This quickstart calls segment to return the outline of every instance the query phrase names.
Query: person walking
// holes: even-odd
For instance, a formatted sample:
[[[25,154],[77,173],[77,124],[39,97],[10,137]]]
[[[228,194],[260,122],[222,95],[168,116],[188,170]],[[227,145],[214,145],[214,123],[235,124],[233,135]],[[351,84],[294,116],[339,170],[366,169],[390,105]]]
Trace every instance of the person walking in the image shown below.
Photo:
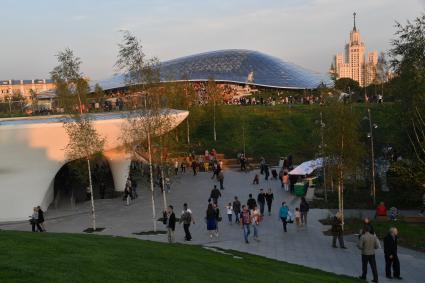
[[[216,232],[217,228],[216,210],[214,209],[213,204],[209,203],[206,212],[206,214],[207,230],[209,234],[209,238],[212,239],[215,232]]]
[[[235,223],[240,223],[241,204],[236,195],[234,198],[234,200],[232,205],[235,216]]]
[[[265,196],[268,210],[268,214],[269,216],[271,215],[271,211],[272,203],[274,199],[274,197],[273,193],[271,189],[269,189],[269,190],[266,194]]]
[[[251,217],[250,212],[247,206],[243,205],[242,208],[241,216],[241,220],[240,222],[243,229],[245,243],[247,244],[249,243],[249,239],[248,238],[250,234],[251,221]]]
[[[174,163],[174,167],[175,175],[179,174],[178,173],[179,167],[179,163],[177,159],[176,159]]]
[[[252,212],[252,219],[251,221],[254,233],[254,239],[255,241],[259,241],[259,235],[258,237],[259,231],[259,227],[262,217],[262,215],[260,211],[257,206],[255,206]]]
[[[183,223],[183,227],[185,234],[185,241],[191,241],[192,239],[192,237],[189,228],[191,224],[195,224],[195,221],[192,212],[188,207],[187,203],[184,203],[183,208],[180,219],[180,223]]]
[[[186,160],[184,160],[181,162],[180,169],[181,167],[181,171],[182,175],[184,173],[186,173]]]
[[[37,226],[37,232],[42,232],[43,230],[40,225],[38,221],[39,213],[38,215],[37,207],[34,207],[33,210],[33,214],[31,216],[30,221],[32,228],[32,232],[36,232],[36,229],[35,229]]]
[[[232,203],[229,202],[227,206],[226,205],[226,210],[229,224],[232,224],[232,220],[233,210]]]
[[[288,212],[289,210],[285,202],[282,202],[282,205],[280,209],[279,210],[279,216],[282,222],[283,226],[284,233],[285,232],[287,232],[287,224]]]
[[[191,164],[191,165],[193,172],[193,176],[196,176],[197,174],[197,164],[196,160],[193,160]]]
[[[176,219],[175,215],[173,211],[173,206],[171,205],[169,205],[167,209],[167,220],[166,225],[167,229],[168,241],[169,243],[173,243],[175,241],[175,237],[174,235],[175,229]]]
[[[398,231],[396,227],[391,227],[388,234],[384,239],[384,251],[386,267],[385,270],[387,278],[392,279],[394,278],[399,280],[403,279],[400,276],[400,264],[397,252],[398,240]],[[393,271],[393,277],[391,274],[391,268]]]
[[[249,198],[247,202],[248,209],[250,210],[250,211],[254,209],[255,206],[257,206],[257,204],[255,200],[252,196],[252,194],[249,194]]]
[[[299,208],[301,216],[301,224],[303,225],[307,225],[307,216],[309,209],[309,205],[304,196],[303,198],[302,196],[300,206]],[[289,189],[289,184],[288,187]]]
[[[221,193],[219,189],[218,189],[216,185],[214,185],[214,187],[212,191],[211,190],[210,198],[212,199],[214,204],[217,204],[218,202],[218,198],[221,197]]]
[[[287,172],[284,172],[283,179],[284,190],[287,192],[289,191],[289,176]]]
[[[362,259],[362,274],[359,278],[366,281],[367,271],[368,262],[371,268],[373,276],[373,280],[371,282],[378,283],[378,276],[375,255],[375,250],[381,247],[378,238],[374,235],[370,233],[368,225],[367,227],[366,225],[364,233],[360,238],[358,243],[358,247],[361,251]]]
[[[260,159],[260,174],[262,175],[264,174],[265,164],[265,159],[266,158],[262,157]]]
[[[266,199],[265,194],[263,190],[264,189],[260,189],[260,191],[257,197],[257,201],[260,207],[261,216],[262,215],[264,214],[264,210]]]
[[[217,178],[219,182],[220,186],[220,190],[224,190],[223,181],[224,183],[224,175],[222,170],[220,170],[217,176]]]
[[[264,166],[265,180],[268,180],[270,173],[268,164],[265,164]]]
[[[44,213],[40,206],[37,206],[38,217],[38,221],[37,221],[40,226],[43,229],[40,231],[45,232],[46,232],[46,230],[44,226]]]
[[[337,212],[332,221],[332,226],[331,230],[333,238],[332,241],[332,246],[333,248],[337,248],[336,244],[337,238],[339,243],[340,248],[345,249],[346,249],[345,244],[344,246],[343,231],[342,214],[339,212]]]

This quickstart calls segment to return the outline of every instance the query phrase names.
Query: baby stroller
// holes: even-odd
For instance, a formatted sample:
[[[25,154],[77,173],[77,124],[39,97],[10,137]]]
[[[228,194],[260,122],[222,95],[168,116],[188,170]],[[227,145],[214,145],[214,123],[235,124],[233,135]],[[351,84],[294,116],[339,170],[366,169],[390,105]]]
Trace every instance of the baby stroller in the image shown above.
[[[275,180],[277,180],[278,176],[277,172],[274,168],[271,173],[272,173],[272,178]]]

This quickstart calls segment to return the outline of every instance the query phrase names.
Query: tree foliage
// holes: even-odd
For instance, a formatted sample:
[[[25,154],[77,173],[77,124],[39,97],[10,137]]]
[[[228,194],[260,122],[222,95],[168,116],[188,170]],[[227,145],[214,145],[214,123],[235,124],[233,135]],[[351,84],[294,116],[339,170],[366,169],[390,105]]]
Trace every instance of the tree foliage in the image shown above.
[[[339,90],[347,93],[352,92],[359,92],[361,88],[360,87],[358,82],[350,78],[341,78],[335,81],[335,88]]]

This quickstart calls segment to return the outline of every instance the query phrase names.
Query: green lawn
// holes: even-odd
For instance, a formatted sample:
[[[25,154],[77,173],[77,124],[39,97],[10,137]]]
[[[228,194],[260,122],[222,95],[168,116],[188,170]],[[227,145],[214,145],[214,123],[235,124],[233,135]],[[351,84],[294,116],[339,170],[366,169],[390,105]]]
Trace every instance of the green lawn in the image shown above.
[[[320,119],[320,112],[323,108],[319,105],[304,105],[248,106],[222,105],[217,108],[216,128],[217,132],[217,142],[213,141],[213,124],[211,108],[200,108],[190,113],[191,137],[192,147],[200,153],[207,149],[216,148],[218,152],[224,153],[229,157],[235,157],[237,153],[243,151],[243,124],[245,127],[246,152],[248,156],[258,158],[263,155],[270,161],[277,161],[279,156],[292,154],[296,163],[314,158],[319,151],[318,146],[320,142],[319,126],[316,122]],[[398,123],[397,114],[397,109],[393,104],[381,105],[375,104],[371,105],[373,121],[379,126],[375,131],[375,142],[377,150],[386,144],[392,144],[399,149],[403,147],[403,130]],[[363,104],[353,104],[352,109],[359,113],[359,119],[367,115],[367,107]],[[186,123],[182,123],[178,128],[180,140],[186,141]],[[362,130],[365,136],[369,130],[367,125],[362,119]]]
[[[251,255],[234,252],[230,252],[243,258],[236,259],[229,255],[225,255],[206,250],[198,246],[193,246],[177,244],[173,245],[127,238],[103,236],[20,232],[0,231],[0,282],[155,282],[310,282],[359,282],[352,278],[333,274],[317,270]]]
[[[399,230],[399,245],[420,251],[423,251],[425,244],[425,224],[406,223],[402,219],[396,222],[392,221],[373,221],[372,224],[378,237],[382,239],[387,235],[390,228],[395,227]],[[361,229],[363,224],[363,220],[359,218],[345,218],[344,233],[349,234],[359,233],[360,229]],[[330,219],[322,219],[321,223],[330,225],[331,222]]]

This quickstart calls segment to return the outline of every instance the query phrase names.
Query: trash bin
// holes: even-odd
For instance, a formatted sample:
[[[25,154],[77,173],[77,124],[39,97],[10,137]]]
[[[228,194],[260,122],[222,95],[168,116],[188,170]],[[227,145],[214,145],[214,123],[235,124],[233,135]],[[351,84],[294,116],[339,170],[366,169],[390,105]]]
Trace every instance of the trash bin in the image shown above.
[[[299,182],[294,185],[294,192],[296,196],[304,196],[306,192],[306,190],[304,182]]]

